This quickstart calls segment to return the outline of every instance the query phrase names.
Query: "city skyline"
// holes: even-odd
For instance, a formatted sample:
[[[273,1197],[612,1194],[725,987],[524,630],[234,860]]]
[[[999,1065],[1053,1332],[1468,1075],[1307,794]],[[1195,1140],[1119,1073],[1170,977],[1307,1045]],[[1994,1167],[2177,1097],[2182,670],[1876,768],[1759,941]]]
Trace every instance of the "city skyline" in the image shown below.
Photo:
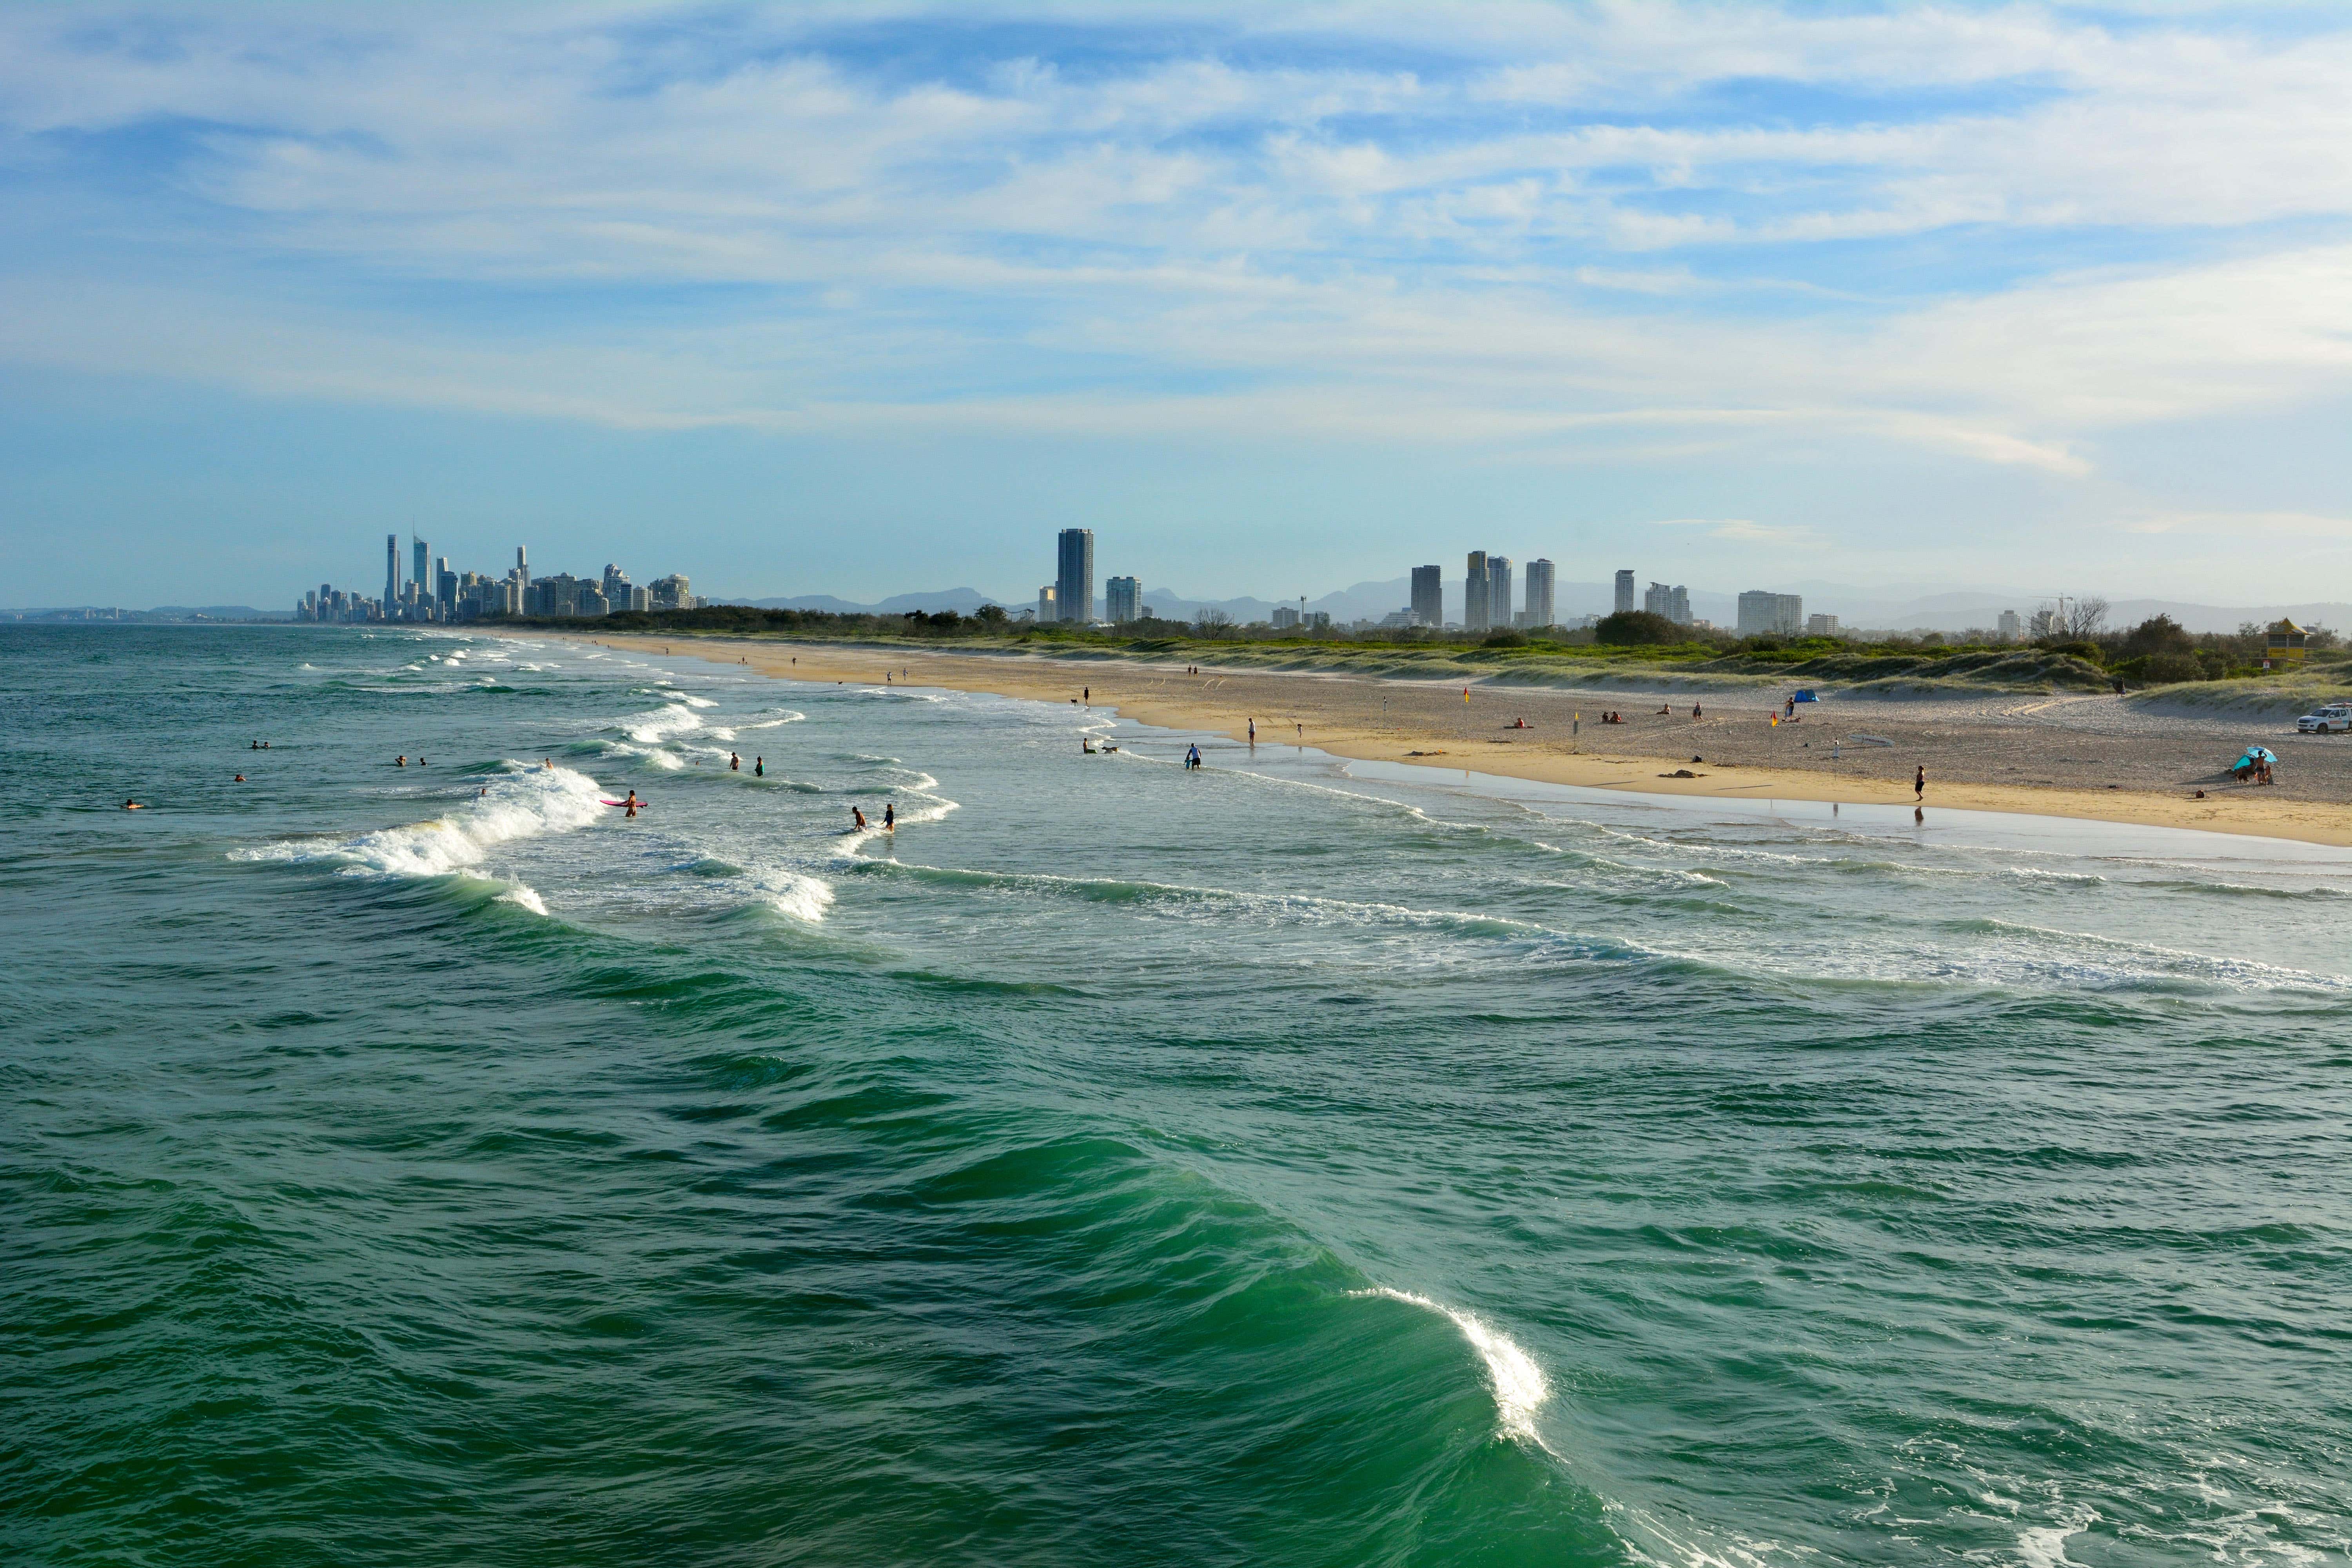
[[[1303,9],[706,11],[659,5],[446,11],[0,5],[0,132],[16,150],[1,230],[4,528],[21,604],[288,602],[344,536],[422,531],[458,560],[488,560],[513,536],[559,537],[585,562],[623,559],[651,531],[730,594],[893,593],[909,559],[995,593],[1036,527],[1118,531],[1127,572],[1222,593],[1207,563],[1250,561],[1250,579],[1343,583],[1496,539],[1562,563],[1618,556],[1683,583],[2097,581],[2105,592],[2261,603],[2352,563],[2350,411],[2352,23],[2313,8],[1660,5]]]

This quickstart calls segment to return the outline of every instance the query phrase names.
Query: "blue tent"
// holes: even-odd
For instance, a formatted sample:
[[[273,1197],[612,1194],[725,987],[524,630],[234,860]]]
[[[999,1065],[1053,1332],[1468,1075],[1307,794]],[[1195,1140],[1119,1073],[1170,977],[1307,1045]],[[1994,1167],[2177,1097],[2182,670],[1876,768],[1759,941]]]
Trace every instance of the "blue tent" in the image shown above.
[[[1819,700],[1814,691],[1811,689],[1800,689],[1794,693],[1792,700],[1800,703],[1813,702]]]

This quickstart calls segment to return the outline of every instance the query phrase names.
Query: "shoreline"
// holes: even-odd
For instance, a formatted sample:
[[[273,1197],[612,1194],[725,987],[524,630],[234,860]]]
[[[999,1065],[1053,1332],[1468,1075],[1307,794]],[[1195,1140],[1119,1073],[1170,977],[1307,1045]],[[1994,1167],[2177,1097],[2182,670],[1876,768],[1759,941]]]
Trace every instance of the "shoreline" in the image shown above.
[[[885,666],[908,683],[1058,703],[1086,695],[1087,706],[1161,729],[1220,734],[1244,742],[1254,716],[1262,743],[1305,743],[1346,759],[1490,774],[1538,783],[1700,799],[1767,800],[1881,806],[1915,805],[1906,765],[1899,779],[1864,774],[1876,754],[1851,752],[1856,772],[1842,773],[1727,762],[1678,763],[1683,744],[1721,749],[1722,731],[1696,725],[1633,737],[1653,749],[1585,750],[1590,730],[1565,744],[1549,730],[1465,737],[1452,682],[1402,682],[1281,671],[1234,672],[1108,661],[1101,664],[721,637],[593,636],[588,633],[493,632],[521,640],[575,641],[638,652],[735,662],[760,674],[798,682],[883,684]],[[2237,791],[2196,799],[2181,794],[1949,780],[1931,769],[1926,805],[1946,808],[2192,830],[2352,847],[2352,805]],[[1500,728],[1502,711],[1528,705],[1528,692],[1472,684],[1464,713]],[[1742,710],[1732,720],[1763,726],[1761,711]]]

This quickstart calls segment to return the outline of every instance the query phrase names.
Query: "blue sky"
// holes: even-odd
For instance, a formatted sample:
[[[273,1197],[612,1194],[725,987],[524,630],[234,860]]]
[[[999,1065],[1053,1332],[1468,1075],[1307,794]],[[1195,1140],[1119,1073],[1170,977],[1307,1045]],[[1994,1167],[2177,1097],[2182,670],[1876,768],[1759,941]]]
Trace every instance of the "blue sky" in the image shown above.
[[[0,513],[16,604],[289,602],[307,584],[376,582],[383,533],[416,529],[461,565],[498,569],[526,542],[538,570],[686,572],[713,592],[870,596],[962,584],[1018,595],[1050,577],[1054,529],[1095,527],[1100,564],[1192,595],[1315,594],[1486,547],[1594,580],[1618,566],[1717,591],[1811,579],[1931,590],[1978,584],[2243,603],[2338,595],[2352,548],[2352,20],[2337,6],[1690,5],[1643,4],[1453,5],[0,5]]]

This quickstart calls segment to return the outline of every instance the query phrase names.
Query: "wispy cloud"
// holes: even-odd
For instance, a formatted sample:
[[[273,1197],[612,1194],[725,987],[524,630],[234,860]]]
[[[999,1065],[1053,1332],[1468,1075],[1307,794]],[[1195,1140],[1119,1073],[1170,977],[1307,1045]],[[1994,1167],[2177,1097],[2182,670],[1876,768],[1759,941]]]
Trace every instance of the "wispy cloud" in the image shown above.
[[[1489,447],[1531,462],[1601,463],[1714,451],[1759,462],[1950,461],[2056,485],[2108,479],[2116,433],[2322,405],[2352,395],[2352,35],[2312,13],[2160,11],[2122,23],[2063,6],[1818,8],[1657,3],[1548,6],[812,7],[118,5],[0,9],[1,355],[26,364],[227,384],[276,396],[452,408],[647,429],[1050,431]],[[1795,545],[1815,535],[1773,521],[1717,523],[1723,542]]]

